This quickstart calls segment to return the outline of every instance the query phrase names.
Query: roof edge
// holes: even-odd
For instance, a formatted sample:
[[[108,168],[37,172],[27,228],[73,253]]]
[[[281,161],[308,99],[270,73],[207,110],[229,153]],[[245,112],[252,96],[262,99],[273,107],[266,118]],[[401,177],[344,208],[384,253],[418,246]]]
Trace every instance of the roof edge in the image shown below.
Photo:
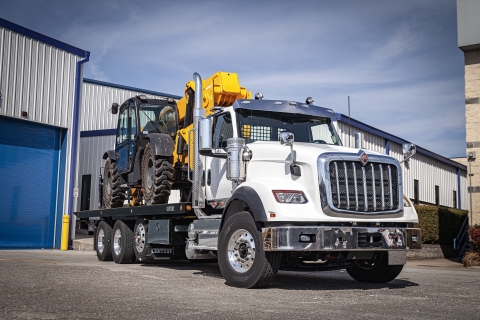
[[[411,142],[383,131],[344,115],[340,113],[337,113],[337,117],[340,122],[347,124],[349,123],[349,119],[351,125],[356,127],[367,132],[374,134],[383,138],[401,145],[405,143],[409,143]],[[417,145],[417,153],[422,154],[437,160],[463,170],[467,170],[466,166],[457,162],[428,150]]]
[[[161,96],[174,98],[175,99],[180,99],[183,97],[179,96],[165,93],[149,90],[138,88],[127,86],[112,83],[96,80],[85,78],[83,80],[84,82],[94,84],[122,89],[126,90],[135,91],[143,93]]]
[[[37,32],[30,29],[26,28],[4,19],[0,17],[0,27],[5,28],[17,33],[25,36],[52,46],[65,51],[76,55],[82,57],[86,57],[88,51],[78,48],[60,41]]]

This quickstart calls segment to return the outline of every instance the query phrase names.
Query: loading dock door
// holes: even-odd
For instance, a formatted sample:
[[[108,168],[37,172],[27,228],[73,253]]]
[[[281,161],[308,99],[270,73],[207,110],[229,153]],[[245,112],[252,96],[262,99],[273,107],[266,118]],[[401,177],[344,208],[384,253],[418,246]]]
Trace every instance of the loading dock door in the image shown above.
[[[55,221],[57,202],[57,184],[59,172],[59,156],[61,129],[6,117],[0,116],[0,176],[2,180],[2,196],[0,202],[0,249],[54,248]]]
[[[81,202],[81,206],[80,210],[82,211],[86,210],[90,210],[90,203],[91,183],[91,175],[83,175],[82,177],[82,181]]]

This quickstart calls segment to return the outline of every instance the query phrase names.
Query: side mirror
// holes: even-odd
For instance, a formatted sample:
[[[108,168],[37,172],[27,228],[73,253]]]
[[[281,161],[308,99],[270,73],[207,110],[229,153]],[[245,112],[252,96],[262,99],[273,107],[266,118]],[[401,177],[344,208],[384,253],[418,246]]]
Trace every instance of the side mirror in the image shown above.
[[[113,103],[111,109],[111,113],[115,115],[116,114],[118,113],[118,109],[119,107],[118,103]]]
[[[295,164],[294,157],[293,142],[294,144],[294,134],[291,132],[281,132],[279,136],[279,140],[282,146],[283,145],[290,146],[291,152],[291,158],[290,173],[293,175],[297,176],[301,176],[301,170],[299,166]]]
[[[404,159],[399,163],[402,163],[408,160],[416,154],[416,146],[412,143],[405,143],[407,144],[403,144],[403,151]]]
[[[294,140],[294,134],[290,132],[281,132],[279,136],[279,140],[281,144],[282,145],[293,146]]]

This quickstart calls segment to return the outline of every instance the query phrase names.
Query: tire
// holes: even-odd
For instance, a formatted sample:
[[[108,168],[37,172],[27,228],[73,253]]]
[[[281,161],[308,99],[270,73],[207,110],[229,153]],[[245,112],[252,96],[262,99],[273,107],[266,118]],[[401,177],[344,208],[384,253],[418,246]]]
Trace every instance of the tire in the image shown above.
[[[173,181],[173,168],[171,162],[164,157],[154,156],[150,141],[146,146],[142,159],[142,185],[143,197],[147,205],[168,203]]]
[[[361,260],[359,261],[351,267],[346,269],[347,273],[354,279],[359,282],[374,283],[385,283],[394,280],[401,272],[403,268],[403,265],[388,265],[388,253],[381,253],[376,256],[374,260]]]
[[[104,169],[103,188],[103,202],[105,208],[111,208],[122,207],[126,198],[125,192],[120,186],[120,176],[118,170],[117,163],[108,158],[105,165]]]
[[[143,262],[154,260],[151,258],[146,256],[148,244],[147,241],[148,221],[144,219],[138,219],[135,224],[133,231],[134,235],[133,246],[134,253],[137,260]]]
[[[257,288],[266,286],[274,280],[280,266],[281,258],[281,253],[275,252],[265,252],[263,248],[263,240],[261,231],[257,226],[251,214],[245,211],[236,213],[229,218],[225,223],[220,233],[218,244],[218,261],[221,272],[228,285],[243,288]]]
[[[116,263],[120,264],[131,263],[135,260],[134,257],[135,256],[133,246],[134,240],[134,236],[133,232],[127,224],[120,220],[117,220],[113,228],[111,238],[111,251],[113,259]]]
[[[97,257],[99,261],[112,261],[112,257],[111,246],[110,242],[112,238],[112,230],[111,226],[106,223],[105,221],[101,221],[98,226],[94,241],[95,241],[96,245],[96,249]]]

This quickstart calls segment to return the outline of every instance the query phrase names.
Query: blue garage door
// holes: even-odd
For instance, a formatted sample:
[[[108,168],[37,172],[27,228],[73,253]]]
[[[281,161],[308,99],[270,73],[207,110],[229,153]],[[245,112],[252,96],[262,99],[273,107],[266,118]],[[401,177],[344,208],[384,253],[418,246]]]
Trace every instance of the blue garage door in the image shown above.
[[[57,195],[57,183],[59,171],[59,157],[61,129],[0,116],[0,177],[2,181],[2,188],[0,204],[0,249],[54,248],[54,238]]]

